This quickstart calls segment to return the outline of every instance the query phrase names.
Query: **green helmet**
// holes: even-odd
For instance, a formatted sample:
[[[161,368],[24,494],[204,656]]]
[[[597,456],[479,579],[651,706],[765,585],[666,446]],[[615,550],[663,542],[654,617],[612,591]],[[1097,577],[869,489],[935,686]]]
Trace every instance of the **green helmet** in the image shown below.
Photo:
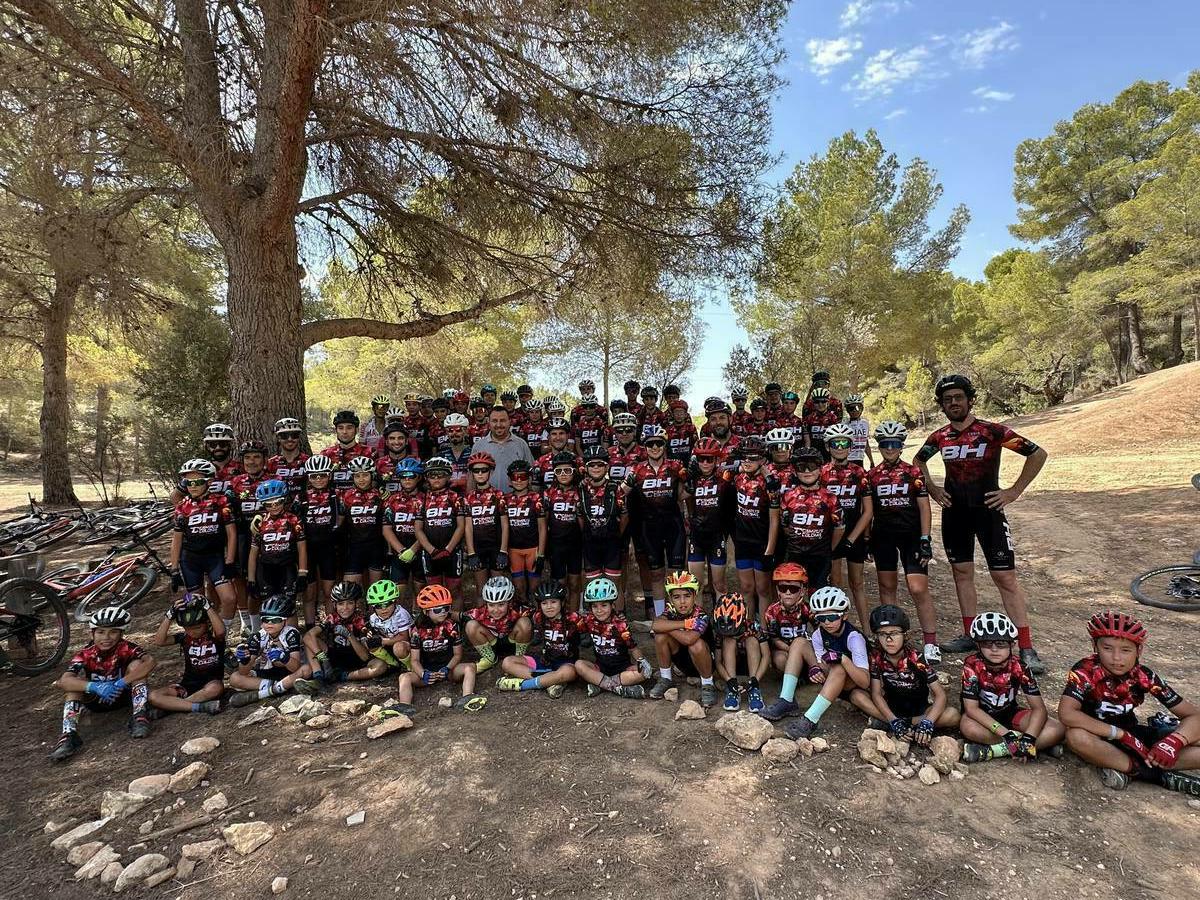
[[[382,579],[373,583],[366,592],[366,601],[369,606],[376,607],[382,607],[392,605],[399,599],[399,587],[392,580]]]
[[[598,577],[589,581],[585,588],[582,602],[587,603],[607,602],[611,603],[616,601],[618,597],[618,590],[616,584],[610,579],[606,577]]]

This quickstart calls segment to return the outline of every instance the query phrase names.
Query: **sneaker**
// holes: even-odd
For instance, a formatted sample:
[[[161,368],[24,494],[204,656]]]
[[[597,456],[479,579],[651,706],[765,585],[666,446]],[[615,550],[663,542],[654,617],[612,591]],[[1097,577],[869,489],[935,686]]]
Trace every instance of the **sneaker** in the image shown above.
[[[796,716],[801,714],[801,710],[798,704],[792,701],[779,698],[766,708],[761,710],[758,714],[769,721],[778,721],[785,718]]]
[[[221,704],[219,700],[203,701],[199,705],[200,707],[198,711],[214,715],[218,714],[221,709]]]
[[[747,699],[749,711],[753,713],[760,713],[764,710],[765,704],[760,690],[757,686],[752,686],[747,688]]]
[[[1200,797],[1200,776],[1191,773],[1166,770],[1162,770],[1161,776],[1163,788],[1196,797]]]
[[[66,760],[72,756],[81,748],[83,744],[82,740],[76,732],[67,732],[62,735],[49,755],[49,759],[56,762],[61,762]]]
[[[785,728],[785,734],[790,738],[797,740],[803,738],[809,738],[818,730],[818,724],[812,721],[805,716],[801,716],[797,721],[789,723]]]
[[[1057,759],[1063,758],[1065,750],[1064,745],[1060,743],[1043,751],[1039,751],[1042,755]]]
[[[601,688],[597,685],[588,683],[585,691],[587,698],[593,698],[602,693]]]
[[[923,655],[925,660],[928,665],[936,666],[942,664],[942,652],[938,645],[934,643],[925,643],[923,651]]]
[[[974,651],[976,648],[975,642],[968,636],[964,634],[952,640],[940,642],[940,650],[949,653],[968,653]]]
[[[235,691],[230,694],[228,698],[228,704],[233,707],[240,707],[249,705],[261,701],[257,691]],[[300,682],[296,682],[297,686]]]
[[[1100,768],[1099,773],[1100,779],[1105,786],[1113,790],[1121,791],[1127,788],[1130,781],[1130,776],[1126,773],[1110,768]]]
[[[619,696],[631,699],[641,699],[645,697],[646,693],[644,686],[639,683],[634,685],[621,685],[617,686],[613,693]]]
[[[702,684],[700,688],[700,705],[705,709],[711,708],[716,704],[717,698],[717,693],[715,685],[706,685]]]
[[[391,704],[380,711],[379,716],[381,719],[385,719],[403,715],[411,718],[415,713],[415,707],[410,703],[397,703]]]
[[[145,711],[131,716],[129,723],[129,728],[130,736],[135,739],[142,739],[149,736],[151,729],[151,723],[149,718]]]
[[[969,764],[985,761],[992,759],[992,748],[988,745],[969,742],[965,742],[963,748],[961,755],[961,762]]]
[[[868,722],[868,728],[882,731],[890,734],[890,724],[880,719],[873,717],[869,717]]]
[[[740,709],[740,698],[737,688],[729,688],[726,692],[723,705],[723,709],[727,711],[733,712]]]
[[[167,713],[166,711],[153,706],[148,705],[145,714],[150,721],[156,721],[165,717]]]
[[[546,688],[546,693],[550,698],[555,699],[562,697],[565,691],[565,685],[561,684],[555,684]]]
[[[1041,660],[1035,649],[1031,647],[1019,650],[1019,659],[1029,670],[1032,675],[1043,675],[1046,671],[1045,665]]]
[[[497,688],[501,691],[510,692],[520,692],[523,679],[513,676],[506,676],[498,679],[496,683]]]
[[[481,655],[479,660],[476,664],[477,675],[485,672],[496,665],[497,661],[494,655],[490,658]]]
[[[454,707],[468,712],[477,712],[483,709],[488,701],[486,696],[479,694],[467,694],[460,698],[455,702]]]
[[[298,679],[293,683],[293,687],[296,692],[309,697],[314,697],[322,692],[324,679],[308,678],[306,679]],[[231,697],[230,704],[236,706],[245,704],[238,703]],[[241,693],[253,693],[251,692],[238,692]]]
[[[672,679],[660,677],[652,687],[649,692],[649,697],[655,700],[659,700],[663,699],[667,690],[675,686]]]

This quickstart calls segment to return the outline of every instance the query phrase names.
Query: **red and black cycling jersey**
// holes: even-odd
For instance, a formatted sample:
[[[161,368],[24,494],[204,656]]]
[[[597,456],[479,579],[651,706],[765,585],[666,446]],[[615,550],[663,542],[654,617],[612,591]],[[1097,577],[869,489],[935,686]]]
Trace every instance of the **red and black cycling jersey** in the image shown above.
[[[840,420],[844,412],[843,404],[841,400],[831,395],[827,407],[828,413],[836,413]],[[805,400],[801,409],[801,415],[805,416],[816,412],[816,408],[811,399],[811,398]]]
[[[449,435],[447,431],[440,421],[433,420],[428,425],[426,437],[426,445],[431,456],[442,456],[449,441]]]
[[[1079,702],[1084,713],[1103,722],[1127,728],[1137,723],[1136,710],[1149,694],[1167,708],[1171,709],[1183,702],[1183,697],[1149,668],[1139,663],[1128,673],[1122,676],[1114,675],[1104,668],[1098,656],[1094,654],[1079,661],[1069,670],[1063,696],[1073,698]]]
[[[545,519],[545,507],[541,495],[532,491],[527,491],[523,494],[509,492],[504,498],[509,524],[509,549],[532,549],[537,547],[539,542],[539,520]]]
[[[569,415],[569,420],[572,426],[577,426],[580,422],[586,418],[592,418],[600,420],[602,427],[608,425],[608,412],[605,408],[598,406],[594,406],[588,407],[578,403],[571,411]]]
[[[233,478],[228,492],[235,521],[239,532],[245,533],[249,532],[252,521],[261,511],[261,502],[257,499],[256,488],[266,480],[265,472],[253,475],[243,473]]]
[[[1026,665],[1021,662],[1017,654],[1012,654],[1000,667],[992,667],[978,654],[973,654],[964,659],[961,677],[961,698],[976,701],[985,713],[994,718],[1006,716],[1015,711],[1018,705],[1017,696],[1018,689],[1027,696],[1040,696],[1040,690],[1036,680]]]
[[[397,467],[404,459],[413,458],[406,453],[396,457],[385,451],[380,456],[376,464],[376,474],[383,493],[388,495],[402,491],[402,481],[399,477]]]
[[[622,516],[626,513],[626,502],[617,485],[607,480],[602,487],[596,487],[585,480],[580,487],[580,505],[579,509],[582,532],[585,537],[616,537],[620,534]]]
[[[798,483],[796,476],[796,470],[794,465],[790,462],[781,463],[767,462],[764,467],[767,473],[774,478],[779,484],[781,490],[794,486]]]
[[[866,471],[859,464],[852,462],[841,464],[831,462],[824,465],[820,471],[820,484],[836,498],[843,515],[844,526],[850,530],[861,515],[863,497],[869,495],[870,489]]]
[[[243,473],[240,460],[232,457],[220,464],[213,460],[217,470],[215,478],[210,482],[209,491],[214,494],[222,494],[227,493],[233,478]]]
[[[431,417],[427,417],[422,413],[405,415],[401,421],[407,432],[410,439],[416,443],[421,453],[426,452],[428,448],[429,430],[434,421]]]
[[[825,413],[819,413],[815,410],[804,415],[802,420],[804,431],[808,434],[812,447],[824,448],[824,433],[826,428],[841,421],[841,412],[827,409]]]
[[[510,408],[505,406],[510,418],[510,427],[514,433],[519,433],[519,429],[528,421],[528,415],[519,407]]]
[[[837,499],[824,488],[808,489],[801,487],[794,487],[784,492],[780,500],[781,524],[789,553],[803,554],[830,555],[833,549],[832,537],[835,529],[843,526],[843,518]]]
[[[264,514],[260,521],[257,535],[252,539],[258,550],[260,561],[273,565],[290,564],[297,561],[299,544],[305,541],[305,533],[302,523],[296,515],[290,512],[285,511],[278,514]]]
[[[680,491],[685,477],[684,465],[676,460],[664,458],[657,468],[648,460],[634,465],[625,478],[625,484],[629,489],[633,506],[642,520],[659,521],[681,520],[682,514],[679,504]]]
[[[265,470],[268,477],[284,481],[292,495],[296,495],[304,488],[306,481],[305,462],[310,458],[310,454],[300,451],[294,460],[289,461],[281,454],[272,455],[266,462]]]
[[[751,433],[747,428],[752,421],[752,415],[747,409],[740,412],[736,411],[730,414],[730,430],[735,436],[743,437]],[[706,421],[701,433],[706,436],[711,432]]]
[[[579,514],[580,497],[579,490],[574,487],[565,487],[555,484],[546,489],[543,496],[548,528],[548,541],[561,540],[565,538],[576,539],[580,536]]]
[[[579,658],[582,618],[577,612],[562,612],[558,618],[550,620],[539,610],[532,615],[533,637],[535,643],[540,642],[542,659],[553,668],[564,663],[573,662]]]
[[[460,494],[465,493],[470,482],[469,467],[468,459],[472,454],[472,446],[471,442],[465,442],[457,452],[452,444],[446,444],[438,453],[451,462],[451,474],[448,486]]]
[[[416,518],[422,523],[424,533],[429,542],[436,548],[443,549],[447,547],[457,528],[459,519],[465,512],[461,495],[450,489],[439,491],[431,491],[423,494]]]
[[[999,475],[1001,451],[1006,448],[1027,457],[1037,452],[1038,446],[1006,425],[975,419],[965,429],[958,430],[950,423],[931,434],[916,454],[916,461],[926,461],[940,453],[946,472],[944,486],[954,505],[968,507],[985,506],[985,494],[999,489]]]
[[[537,457],[544,453],[549,441],[548,419],[543,416],[537,422],[527,419],[521,423],[516,432],[529,446],[531,454]]]
[[[421,510],[424,495],[419,489],[408,492],[402,490],[387,496],[383,512],[384,525],[392,529],[403,544],[410,547],[415,539],[415,522]]]
[[[790,429],[793,433],[793,438],[798,439],[802,437],[803,431],[803,419],[794,413],[788,413],[781,410],[774,418],[774,422],[775,428],[783,428]]]
[[[89,681],[115,681],[125,676],[130,664],[146,656],[145,650],[135,643],[122,638],[109,650],[103,651],[94,642],[90,642],[83,647],[71,658],[66,671],[73,676]]]
[[[476,420],[471,423],[468,430],[468,435],[471,442],[490,433],[490,421],[486,418],[480,421]]]
[[[811,614],[806,601],[801,601],[790,609],[784,606],[779,600],[769,605],[764,614],[764,628],[768,637],[782,641],[790,645],[794,639],[808,639],[808,626],[811,619]]]
[[[534,476],[532,481],[535,486],[540,485],[543,490],[555,484],[553,457],[560,452],[571,452],[573,459],[573,464],[578,472],[583,468],[582,460],[574,454],[573,450],[565,447],[561,450],[550,449],[537,458],[534,468]]]
[[[647,456],[644,448],[635,442],[623,446],[618,442],[614,442],[608,447],[608,452],[610,464],[609,477],[613,482],[624,482],[634,466],[647,460]]]
[[[173,637],[174,643],[180,647],[183,660],[182,683],[197,685],[211,681],[221,681],[224,677],[224,667],[223,662],[225,647],[225,637],[215,638],[207,627],[202,635],[193,638],[184,631],[176,632]]]
[[[769,538],[770,510],[779,508],[780,503],[778,482],[761,470],[752,475],[739,471],[733,478],[735,502],[733,522],[733,536],[736,541],[766,546]]]
[[[358,545],[373,543],[381,539],[382,535],[381,528],[383,517],[383,500],[381,494],[373,489],[361,490],[355,487],[351,487],[342,492],[342,499],[349,543]]]
[[[358,457],[375,458],[375,451],[367,445],[357,441],[347,446],[337,442],[321,451],[322,455],[331,459],[334,465],[331,481],[332,486],[337,490],[341,491],[353,485],[352,474],[347,467],[350,460]]]
[[[226,548],[226,526],[233,521],[232,511],[226,496],[207,493],[198,499],[186,497],[175,506],[173,530],[182,535],[182,549],[190,553],[205,555],[223,553]]]
[[[764,436],[772,429],[773,425],[772,421],[764,414],[762,417],[758,417],[751,413],[750,418],[745,423],[743,436]]]
[[[613,666],[629,666],[632,662],[630,651],[636,648],[636,643],[624,618],[614,612],[607,621],[599,621],[593,613],[588,613],[582,617],[580,632],[592,636],[594,654],[598,661],[603,659]]]
[[[589,415],[584,414],[576,421],[574,427],[574,435],[578,448],[581,453],[591,447],[596,446],[602,446],[605,442],[607,430],[607,416]]]
[[[690,474],[685,483],[686,503],[691,534],[708,537],[716,537],[724,534],[727,528],[732,492],[732,475],[715,468],[711,475]]]
[[[472,525],[473,543],[476,550],[487,549],[498,549],[500,545],[502,519],[507,518],[507,508],[504,492],[489,485],[481,489],[468,492],[464,498],[464,507]]]
[[[519,609],[510,604],[506,612],[499,619],[490,615],[486,604],[482,604],[470,611],[468,615],[482,626],[489,630],[498,638],[506,638],[523,615]]]
[[[921,519],[918,498],[928,496],[924,477],[918,467],[898,459],[895,463],[879,462],[867,474],[868,492],[873,502],[872,530],[889,534],[921,534]]]
[[[885,698],[890,706],[894,702],[903,708],[927,706],[929,702],[930,685],[937,681],[937,674],[914,649],[906,647],[894,662],[878,648],[872,649],[869,655],[869,670],[871,679],[881,681]]]
[[[665,426],[667,434],[667,457],[685,464],[689,461],[694,446],[698,437],[696,427],[690,420],[682,423],[673,422]]]
[[[336,608],[322,619],[321,628],[325,639],[330,648],[353,653],[349,635],[361,640],[367,636],[369,628],[367,620],[361,612],[355,611],[350,617],[343,617],[338,614]],[[342,634],[338,632],[338,626],[343,626],[349,634]]]
[[[423,615],[418,618],[411,631],[411,646],[419,651],[420,663],[423,668],[435,670],[447,666],[452,658],[455,651],[462,643],[462,637],[458,625],[449,618],[440,623],[434,623]]]
[[[324,542],[332,539],[341,514],[341,504],[336,492],[331,489],[320,490],[309,487],[298,497],[294,509],[305,530],[306,539],[310,542]]]

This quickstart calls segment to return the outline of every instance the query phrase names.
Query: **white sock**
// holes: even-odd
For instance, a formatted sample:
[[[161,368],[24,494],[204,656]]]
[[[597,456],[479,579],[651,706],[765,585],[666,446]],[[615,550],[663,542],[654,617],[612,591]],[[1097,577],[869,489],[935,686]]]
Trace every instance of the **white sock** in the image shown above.
[[[701,684],[705,686],[712,686],[714,683],[714,678],[711,676],[707,677],[701,677]]]
[[[654,598],[653,603],[655,614],[657,616],[662,616],[665,611],[665,599]]]
[[[664,680],[672,680],[672,668],[660,668],[659,671],[660,677]]]
[[[257,633],[261,627],[261,617],[259,614],[249,613],[250,628],[252,632]]]
[[[226,634],[228,635],[232,635],[234,618],[223,618],[222,620],[224,625]]]

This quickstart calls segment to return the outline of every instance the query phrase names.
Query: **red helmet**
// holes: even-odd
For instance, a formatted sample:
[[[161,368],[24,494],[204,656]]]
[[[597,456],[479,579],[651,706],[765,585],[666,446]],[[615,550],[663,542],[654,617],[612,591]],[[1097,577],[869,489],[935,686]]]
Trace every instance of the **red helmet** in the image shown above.
[[[1093,640],[1103,637],[1114,637],[1127,639],[1140,646],[1146,641],[1147,633],[1142,623],[1125,613],[1121,613],[1110,610],[1094,615],[1089,619],[1087,627],[1089,635]]]
[[[676,399],[668,402],[668,408],[672,410],[678,408],[688,411],[688,404],[683,399]]]
[[[468,403],[470,398],[468,396],[465,392],[460,390],[460,391],[455,392],[451,399],[453,403],[459,403],[464,404]]]
[[[703,437],[696,444],[693,451],[694,455],[699,458],[719,458],[723,453],[723,449],[719,441],[711,437]]]
[[[485,465],[493,469],[496,465],[494,457],[489,453],[482,451],[477,451],[468,457],[468,466]]]

